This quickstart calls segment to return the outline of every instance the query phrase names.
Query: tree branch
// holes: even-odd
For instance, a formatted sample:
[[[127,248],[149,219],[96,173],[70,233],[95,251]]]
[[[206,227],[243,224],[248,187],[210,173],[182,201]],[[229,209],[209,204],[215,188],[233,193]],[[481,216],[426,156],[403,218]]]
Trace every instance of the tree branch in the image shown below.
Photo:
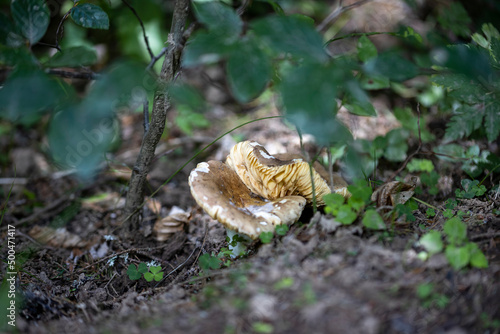
[[[149,54],[152,59],[155,57],[154,54],[151,49],[149,44],[148,37],[147,37],[144,25],[140,17],[136,11],[126,0],[122,0],[122,1],[132,12],[135,15],[139,22],[141,26],[142,31],[144,40]]]
[[[352,9],[360,6],[373,0],[361,0],[350,5],[344,6],[343,4],[343,0],[339,0],[339,3],[337,7],[318,25],[316,29],[319,32],[323,31],[326,27],[329,24],[339,16],[345,12]]]
[[[149,130],[144,136],[139,155],[133,168],[125,205],[125,220],[122,227],[121,234],[122,238],[127,238],[135,233],[139,230],[140,217],[139,215],[142,205],[144,197],[146,182],[146,177],[150,169],[151,163],[154,157],[155,149],[164,131],[167,113],[170,107],[170,101],[166,88],[169,82],[173,80],[180,67],[180,60],[184,44],[184,40],[183,35],[185,28],[189,7],[189,0],[176,0],[174,10],[172,24],[169,35],[169,44],[165,53],[165,57],[160,75],[158,79],[158,88],[155,93]]]

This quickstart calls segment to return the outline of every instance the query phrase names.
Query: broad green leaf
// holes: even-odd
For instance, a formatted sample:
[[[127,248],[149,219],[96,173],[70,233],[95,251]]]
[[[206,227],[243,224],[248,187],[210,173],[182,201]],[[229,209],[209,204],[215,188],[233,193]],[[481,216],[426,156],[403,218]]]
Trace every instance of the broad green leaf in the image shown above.
[[[320,144],[328,144],[334,142],[350,140],[351,136],[348,130],[341,123],[336,120],[337,105],[336,98],[338,91],[338,82],[342,77],[342,73],[338,74],[339,71],[332,69],[331,65],[325,65],[318,63],[306,63],[293,71],[289,71],[283,78],[280,89],[286,113],[286,118],[299,128],[302,132],[314,135]]]
[[[285,224],[281,224],[283,225],[277,225],[275,228],[276,234],[281,236],[286,235],[286,234],[289,230],[289,226]]]
[[[39,61],[35,57],[31,51],[26,47],[7,47],[0,44],[0,64],[13,67],[17,66],[24,69],[24,70],[31,69],[35,71],[39,70]]]
[[[421,246],[425,248],[430,255],[437,254],[435,253],[440,253],[443,249],[443,243],[441,233],[437,232],[439,231],[432,230],[427,233],[421,237],[419,242]]]
[[[22,46],[25,42],[25,40],[21,33],[8,16],[2,12],[0,12],[0,44],[4,44],[2,45],[15,48]]]
[[[45,64],[45,66],[52,67],[76,67],[92,65],[97,62],[97,55],[95,51],[86,47],[82,46],[75,46],[62,51],[58,52],[48,60]]]
[[[127,276],[132,280],[136,280],[140,279],[142,275],[141,275],[140,271],[139,273],[135,264],[130,264],[127,270]]]
[[[65,97],[63,89],[65,85],[57,80],[48,76],[40,70],[35,70],[31,71],[19,71],[12,74],[7,80],[4,85],[0,90],[0,117],[15,122],[28,125],[36,122],[43,113],[50,111]]]
[[[365,203],[368,203],[372,194],[372,190],[368,184],[362,179],[358,179],[355,183],[348,186],[348,189],[351,194],[351,197],[354,198],[358,199]]]
[[[361,74],[360,79],[361,86],[363,89],[370,90],[376,90],[380,89],[389,88],[390,86],[390,79],[384,76],[368,76],[364,74]]]
[[[79,25],[86,28],[101,29],[105,30],[109,29],[109,19],[107,14],[98,6],[93,4],[87,3],[77,5],[71,9],[71,16],[74,22]]]
[[[260,241],[264,244],[270,243],[274,237],[273,232],[262,232],[259,236]]]
[[[141,264],[140,262],[137,269],[139,273],[144,273],[148,272],[148,268],[146,264],[146,263],[141,262]]]
[[[484,254],[479,248],[476,243],[471,242],[467,244],[470,254],[470,262],[471,266],[478,268],[487,268],[488,266],[488,262]]]
[[[150,269],[149,270],[152,272],[150,273],[157,274],[161,271],[161,268],[162,270],[161,266],[152,266],[148,268]]]
[[[143,274],[146,281],[149,282],[153,281],[154,277],[154,274],[150,273],[151,272],[147,272]]]
[[[362,224],[366,227],[370,229],[378,230],[382,230],[386,229],[386,226],[382,218],[376,210],[370,209],[366,211],[364,216],[362,220]]]
[[[460,45],[455,45],[449,46],[445,49],[436,50],[434,60],[437,65],[447,67],[457,73],[460,73],[472,79],[485,80],[493,80],[496,78],[495,73],[491,67],[489,61],[489,57],[486,50],[469,45],[458,44]]]
[[[352,211],[351,207],[348,205],[342,205],[339,209],[336,216],[336,220],[341,223],[345,225],[349,225],[353,223],[356,219],[357,218],[357,214],[356,213]]]
[[[465,104],[456,109],[456,113],[447,124],[445,136],[447,139],[454,140],[469,136],[475,130],[479,129],[483,122],[484,110],[484,106],[479,105],[475,105],[471,106]],[[497,131],[496,127],[493,131]],[[492,122],[495,124],[495,121]]]
[[[125,106],[134,109],[141,107],[148,93],[153,91],[157,86],[157,81],[151,74],[145,71],[143,65],[133,62],[122,62],[114,64],[108,68],[94,84],[91,88],[86,98],[82,103],[86,104],[85,108],[92,109],[97,109],[102,116],[106,116],[114,113],[117,108]]]
[[[397,162],[406,160],[408,150],[407,139],[409,136],[409,132],[400,128],[396,129],[390,131],[386,136],[387,140],[387,147],[384,153],[384,156],[387,160]]]
[[[11,13],[17,27],[24,37],[28,39],[31,46],[36,43],[44,36],[49,24],[50,18],[49,8],[44,0],[13,0],[11,3]]]
[[[271,77],[271,66],[270,59],[254,41],[250,39],[244,39],[233,51],[228,59],[226,69],[228,77],[228,82],[234,97],[241,103],[246,103],[257,97],[265,88]]]
[[[488,141],[492,142],[497,139],[500,133],[500,104],[497,100],[493,102],[489,103],[486,107],[484,118],[485,128]]]
[[[202,270],[214,269],[218,269],[220,267],[221,261],[218,257],[210,255],[209,253],[205,253],[199,257],[199,264]]]
[[[325,203],[325,212],[336,216],[338,211],[345,201],[345,199],[342,195],[334,193],[330,193],[330,194],[325,195],[321,198]]]
[[[176,105],[180,105],[188,107],[192,111],[202,111],[205,106],[205,101],[201,93],[194,87],[190,85],[182,83],[176,83],[169,87],[169,93],[171,98]]]
[[[350,112],[357,115],[362,116],[376,116],[377,113],[371,102],[369,97],[364,90],[363,90],[358,82],[354,80],[350,80],[345,84],[346,94],[344,104],[345,108]]]
[[[369,39],[365,34],[358,39],[357,48],[358,53],[358,57],[360,61],[365,62],[373,58],[377,57],[378,53],[376,48],[375,46]]]
[[[322,37],[315,29],[313,24],[308,20],[301,16],[296,15],[292,16],[280,16],[275,15],[254,21],[251,25],[251,27],[259,37],[263,39],[269,46],[279,53],[290,53],[295,56],[299,57],[303,57],[307,59],[314,59],[320,61],[326,61],[328,57],[323,47],[323,41]]]
[[[444,223],[443,230],[446,235],[448,241],[453,245],[457,245],[463,243],[467,238],[467,228],[465,224],[457,216],[448,220]]]
[[[375,58],[369,59],[363,66],[364,71],[370,76],[384,76],[393,81],[404,81],[413,78],[419,74],[419,70],[417,66],[408,60],[407,60],[400,55],[394,52],[387,52],[380,54]]]
[[[190,67],[204,64],[208,64],[217,62],[228,55],[235,47],[234,43],[227,43],[222,39],[213,34],[201,31],[194,34],[193,35],[188,42],[183,52],[182,61],[183,66]]]
[[[99,107],[93,108],[96,103],[88,103],[77,106],[68,106],[59,112],[55,114],[51,121],[48,136],[49,147],[52,155],[56,163],[63,167],[76,169],[78,177],[87,180],[93,177],[100,163],[104,160],[106,152],[110,149],[112,141],[115,136],[117,131],[117,127],[111,114],[105,115]]]
[[[445,255],[452,267],[456,270],[458,270],[468,265],[470,260],[470,254],[469,250],[467,246],[457,247],[452,245],[448,245],[445,250]]]
[[[431,160],[425,159],[420,159],[414,158],[408,163],[407,167],[408,171],[412,173],[417,171],[420,172],[431,172],[434,170],[434,166]]]
[[[458,36],[468,38],[470,35],[469,24],[472,22],[467,12],[464,8],[461,3],[457,2],[452,2],[447,6],[443,6],[437,18],[442,27],[447,30],[451,30],[455,34]]]
[[[218,1],[209,1],[211,2],[194,3],[194,11],[198,21],[206,26],[211,34],[215,35],[219,38],[225,39],[229,41],[236,41],[241,34],[243,25],[243,23],[239,17],[232,8]]]
[[[482,86],[475,80],[469,78],[462,74],[451,73],[447,74],[443,74],[437,75],[432,76],[432,82],[443,87],[448,91],[448,95],[460,101],[465,102],[469,104],[482,103],[485,101],[485,94],[487,93],[483,86]]]

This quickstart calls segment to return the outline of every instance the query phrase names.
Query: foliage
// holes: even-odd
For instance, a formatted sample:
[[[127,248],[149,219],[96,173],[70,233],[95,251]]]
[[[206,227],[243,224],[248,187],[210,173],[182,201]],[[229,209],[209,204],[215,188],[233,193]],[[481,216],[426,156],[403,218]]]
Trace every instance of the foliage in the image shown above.
[[[435,254],[440,253],[444,250],[447,260],[454,269],[458,270],[468,265],[478,268],[484,268],[488,267],[488,262],[485,256],[475,243],[468,241],[467,236],[467,226],[457,217],[453,217],[444,223],[443,230],[446,241],[446,245],[445,247],[442,239],[443,235],[438,231],[432,230],[423,235],[420,239],[420,244],[427,252],[431,256]]]
[[[423,308],[429,308],[434,305],[439,309],[443,309],[449,304],[450,300],[447,296],[436,291],[434,285],[431,283],[425,283],[417,286],[416,293],[417,297],[420,299]]]
[[[146,263],[140,262],[137,267],[135,264],[130,264],[127,270],[127,275],[130,280],[139,280],[142,276],[148,283],[154,280],[158,282],[163,278],[163,273],[161,270],[161,266],[148,266]]]

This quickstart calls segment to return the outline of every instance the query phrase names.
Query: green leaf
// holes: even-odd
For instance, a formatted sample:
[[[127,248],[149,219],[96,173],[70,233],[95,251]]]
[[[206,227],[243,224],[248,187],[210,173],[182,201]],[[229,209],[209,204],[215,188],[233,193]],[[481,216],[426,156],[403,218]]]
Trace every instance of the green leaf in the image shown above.
[[[457,245],[462,243],[467,240],[467,228],[465,224],[457,216],[448,220],[444,224],[443,229],[445,233],[450,244]]]
[[[228,41],[236,41],[241,34],[243,26],[243,23],[240,18],[232,8],[218,1],[209,1],[211,2],[193,3],[196,16],[199,22],[203,24],[207,27],[211,34],[213,34]]]
[[[199,257],[199,264],[202,270],[215,269],[221,268],[220,267],[221,261],[217,256],[213,256],[208,253],[205,253]]]
[[[40,70],[31,70],[29,71],[19,71],[11,74],[0,91],[0,117],[15,122],[27,125],[31,124],[37,121],[42,114],[49,111],[64,98],[63,88],[67,86],[48,76]]]
[[[273,238],[274,237],[273,232],[262,232],[259,236],[259,238],[263,244],[266,244],[271,242]]]
[[[488,54],[485,50],[469,45],[457,44],[449,46],[445,49],[442,49],[435,52],[434,60],[437,65],[447,67],[452,70],[480,82],[486,80],[493,82],[497,79],[496,73],[491,67]]]
[[[384,156],[387,160],[397,162],[406,160],[408,150],[407,139],[409,136],[409,132],[404,130],[400,128],[396,129],[390,131],[386,136],[387,140],[387,147],[384,153]]]
[[[482,124],[483,120],[484,111],[484,107],[479,105],[470,106],[468,105],[463,105],[456,109],[456,115],[452,116],[451,120],[448,123],[446,129],[445,138],[452,140],[461,139],[459,138],[467,137],[475,130],[480,128]],[[497,131],[496,129],[493,131]]]
[[[377,113],[371,102],[369,97],[365,91],[361,87],[360,83],[354,80],[350,80],[345,84],[346,94],[344,105],[351,113],[361,116],[376,116]]]
[[[432,76],[432,82],[438,85],[443,87],[448,90],[448,95],[451,97],[469,104],[483,103],[485,98],[486,90],[477,81],[466,76],[462,74],[452,73],[447,74],[443,74],[437,75]]]
[[[97,55],[95,51],[86,47],[82,46],[77,46],[75,47],[71,47],[65,50],[58,52],[48,60],[45,64],[45,66],[52,67],[76,67],[92,65],[97,62]]]
[[[369,202],[372,194],[372,190],[365,180],[360,179],[355,182],[355,183],[348,186],[348,189],[351,194],[352,199],[353,198],[360,199],[362,202],[367,203]]]
[[[147,272],[143,274],[145,279],[147,282],[151,282],[154,278],[154,274],[150,273],[151,272]]]
[[[295,56],[310,59],[312,58],[321,62],[327,61],[328,57],[323,47],[323,41],[322,37],[316,30],[310,20],[298,15],[288,16],[279,16],[274,15],[254,21],[250,26],[258,36],[273,49],[279,53],[290,53]]]
[[[404,81],[413,78],[419,74],[419,70],[417,66],[397,53],[393,52],[386,52],[379,55],[378,57],[369,59],[363,66],[364,71],[370,76],[384,76],[393,81]]]
[[[441,233],[437,231],[433,230],[432,230],[422,236],[419,241],[421,246],[425,248],[430,255],[437,254],[435,253],[440,253],[443,249],[443,243]]]
[[[127,270],[127,276],[132,280],[136,280],[140,279],[142,275],[141,275],[140,271],[139,273],[135,264],[130,264]]]
[[[485,116],[484,117],[484,121],[486,132],[487,137],[489,142],[492,142],[497,139],[500,133],[500,104],[496,101],[490,103],[486,108]]]
[[[204,111],[206,104],[203,95],[194,87],[190,85],[183,83],[175,83],[169,87],[169,93],[174,103],[174,104],[187,107],[192,111]]]
[[[398,203],[395,207],[395,211],[398,215],[398,217],[406,216],[405,217],[407,221],[416,221],[416,219],[414,215],[413,216],[413,212],[416,208],[412,208],[411,205],[412,201],[408,201],[408,202],[404,204]]]
[[[408,171],[412,173],[415,172],[431,172],[434,170],[434,166],[431,160],[414,158],[408,163],[407,167]]]
[[[306,63],[295,70],[287,73],[283,78],[280,88],[281,93],[286,112],[286,118],[299,128],[304,133],[314,134],[319,144],[327,144],[332,142],[345,141],[349,140],[351,136],[349,132],[335,117],[337,110],[337,105],[336,98],[338,90],[337,83],[341,77],[336,69],[329,65],[325,65],[318,63]]]
[[[475,243],[471,242],[467,244],[470,254],[470,263],[472,267],[481,268],[487,268],[488,266],[488,262],[485,255],[484,254]]]
[[[148,268],[146,264],[146,263],[141,262],[141,264],[140,262],[137,269],[139,273],[143,273],[143,274],[147,272],[148,272]]]
[[[2,12],[0,12],[0,22],[3,22],[0,25],[0,44],[4,44],[2,45],[15,48],[22,46],[25,42],[25,40],[18,28],[14,24],[8,16]]]
[[[109,19],[107,14],[98,6],[93,4],[87,3],[77,5],[71,9],[71,16],[74,22],[79,25],[86,28],[101,29],[105,30],[109,29]]]
[[[376,210],[370,209],[365,212],[365,215],[362,220],[362,224],[366,227],[370,229],[379,230],[385,230],[386,226],[382,218]]]
[[[359,38],[357,45],[358,57],[360,61],[365,62],[373,58],[377,57],[378,53],[376,48],[375,46],[366,35],[364,35]]]
[[[34,45],[36,43],[44,36],[49,24],[50,18],[49,10],[44,0],[13,0],[11,3],[11,13],[18,29],[24,37],[28,39],[30,45]]]
[[[419,299],[426,299],[431,298],[434,291],[434,287],[433,284],[429,283],[425,284],[419,284],[417,287],[417,288],[416,292]]]
[[[464,267],[468,264],[469,264],[470,258],[470,253],[468,247],[465,246],[461,247],[457,247],[452,245],[448,245],[445,250],[445,255],[452,267],[456,270],[458,270]]]
[[[183,52],[182,59],[183,66],[190,67],[205,64],[209,64],[217,62],[230,54],[236,45],[233,42],[227,43],[222,39],[213,34],[201,31],[194,34],[189,40]]]
[[[361,86],[363,89],[370,90],[377,90],[387,88],[391,87],[390,86],[390,79],[384,76],[368,76],[363,73],[361,73],[360,80]]]
[[[349,225],[353,223],[356,219],[357,218],[357,214],[353,211],[349,205],[342,205],[339,209],[336,216],[336,220],[345,225]]]
[[[245,39],[234,49],[229,58],[226,67],[228,78],[228,82],[232,92],[237,101],[241,103],[246,103],[257,97],[265,88],[271,77],[271,66],[270,59],[253,39]]]
[[[329,194],[325,195],[322,198],[325,203],[325,212],[336,216],[338,211],[345,201],[345,199],[342,195],[334,193]]]
[[[449,6],[443,7],[438,16],[438,21],[444,29],[451,31],[458,36],[468,38],[470,35],[469,24],[472,22],[467,12],[464,8],[461,3],[457,2],[451,2]]]
[[[277,225],[275,228],[276,234],[281,236],[286,235],[289,230],[289,226],[285,224],[281,224],[283,225]]]

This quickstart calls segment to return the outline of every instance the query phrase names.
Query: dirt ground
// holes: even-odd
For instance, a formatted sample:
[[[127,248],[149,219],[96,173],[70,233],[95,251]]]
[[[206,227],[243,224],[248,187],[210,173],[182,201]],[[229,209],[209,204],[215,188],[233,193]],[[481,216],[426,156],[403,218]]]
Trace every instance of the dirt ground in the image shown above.
[[[439,213],[433,220],[426,217],[424,204],[415,212],[416,222],[400,222],[387,231],[379,232],[368,231],[358,222],[350,226],[340,226],[331,216],[307,210],[285,236],[276,236],[268,245],[257,241],[250,245],[248,255],[225,263],[221,269],[200,270],[199,257],[205,253],[216,254],[227,245],[225,229],[196,206],[189,192],[187,177],[196,162],[212,159],[222,160],[236,140],[249,139],[259,141],[272,153],[299,151],[299,139],[295,132],[276,118],[247,125],[225,137],[187,166],[166,185],[161,186],[169,176],[195,153],[219,134],[245,120],[276,114],[271,105],[249,106],[247,110],[237,110],[230,101],[217,100],[207,116],[213,126],[196,132],[194,136],[184,136],[173,126],[162,142],[149,179],[150,190],[161,189],[144,207],[142,228],[132,240],[119,240],[118,233],[129,172],[123,167],[133,165],[142,132],[139,114],[122,114],[122,145],[92,183],[80,184],[70,175],[55,171],[33,145],[21,145],[12,152],[10,157],[21,173],[13,190],[1,229],[2,245],[6,244],[7,225],[15,225],[17,261],[20,266],[16,286],[22,300],[14,332],[29,333],[411,333],[500,333],[500,218],[492,213],[500,205],[500,198],[489,195],[460,202],[459,208],[468,213],[468,239],[476,242],[489,261],[489,268],[453,270],[442,253],[423,261],[416,256],[422,249],[416,241],[430,228],[440,230],[445,219]],[[155,222],[168,215],[175,205],[185,211],[181,230],[160,243],[152,231]],[[447,185],[437,195],[419,194],[419,198],[439,208],[454,193],[462,176],[458,166],[448,166]],[[127,273],[128,265],[151,261],[161,266],[165,276],[160,282],[130,279]],[[397,125],[390,115],[379,108],[381,115],[378,119],[358,119],[354,125],[360,136],[374,125],[383,132]],[[378,174],[381,181],[398,167],[381,165]],[[37,133],[20,132],[20,144]],[[432,287],[429,293],[424,295],[417,293],[422,286]],[[310,136],[303,139],[307,148],[314,149]],[[224,99],[222,94],[211,94],[212,98]],[[3,246],[2,257],[6,259],[7,251]]]

